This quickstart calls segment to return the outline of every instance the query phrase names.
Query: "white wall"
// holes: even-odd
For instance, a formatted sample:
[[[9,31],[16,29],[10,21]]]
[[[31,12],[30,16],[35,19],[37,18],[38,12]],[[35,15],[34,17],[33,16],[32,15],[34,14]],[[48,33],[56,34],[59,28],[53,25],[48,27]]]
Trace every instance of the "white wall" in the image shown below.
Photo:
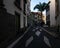
[[[55,26],[56,25],[55,16],[55,0],[49,0],[51,1],[50,6],[50,26]]]

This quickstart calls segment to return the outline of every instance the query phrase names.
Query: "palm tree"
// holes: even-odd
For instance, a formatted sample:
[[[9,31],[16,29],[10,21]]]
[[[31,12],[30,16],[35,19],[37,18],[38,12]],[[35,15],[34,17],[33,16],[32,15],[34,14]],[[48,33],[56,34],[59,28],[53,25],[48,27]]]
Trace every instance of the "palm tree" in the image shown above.
[[[40,10],[41,14],[41,20],[42,18],[42,13],[45,9],[46,10],[50,3],[50,1],[47,3],[43,2],[45,3],[41,3],[41,2],[34,7],[34,11],[36,9],[38,9],[39,12]]]

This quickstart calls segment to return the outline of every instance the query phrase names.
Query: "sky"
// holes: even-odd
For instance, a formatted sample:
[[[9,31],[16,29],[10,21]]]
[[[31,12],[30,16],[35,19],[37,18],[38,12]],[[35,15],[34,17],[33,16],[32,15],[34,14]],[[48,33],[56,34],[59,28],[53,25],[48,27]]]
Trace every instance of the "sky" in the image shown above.
[[[34,7],[37,3],[38,5],[40,1],[42,3],[45,2],[47,3],[49,0],[31,0],[30,9],[31,11],[36,12],[37,12],[37,9],[33,10]],[[42,12],[45,14],[46,11]]]
[[[36,11],[38,10],[33,10],[34,6],[37,4],[39,4],[39,2],[44,3],[42,2],[46,2],[47,4],[48,0],[31,0],[31,5],[30,3],[31,6],[30,7],[31,11]]]

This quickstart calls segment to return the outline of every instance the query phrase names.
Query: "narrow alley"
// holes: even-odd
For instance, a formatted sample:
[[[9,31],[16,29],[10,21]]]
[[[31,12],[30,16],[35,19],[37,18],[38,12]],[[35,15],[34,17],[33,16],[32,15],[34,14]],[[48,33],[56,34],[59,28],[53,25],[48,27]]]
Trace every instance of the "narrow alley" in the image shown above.
[[[55,37],[49,34],[45,31],[43,29],[42,30],[40,26],[32,26],[28,31],[17,43],[13,45],[13,44],[10,45],[6,48],[60,48],[60,40],[55,38]]]
[[[60,0],[0,0],[0,48],[60,48]]]

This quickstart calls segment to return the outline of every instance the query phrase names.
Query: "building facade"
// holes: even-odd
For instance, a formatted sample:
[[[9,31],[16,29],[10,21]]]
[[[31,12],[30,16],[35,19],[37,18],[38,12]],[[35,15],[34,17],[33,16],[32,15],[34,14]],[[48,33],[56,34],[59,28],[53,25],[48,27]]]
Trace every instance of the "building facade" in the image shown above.
[[[49,27],[50,25],[50,6],[48,6],[46,10],[46,23]]]
[[[17,20],[16,25],[17,31],[19,27],[21,30],[26,27],[27,27],[27,15],[26,14],[27,10],[26,12],[27,8],[27,0],[7,0],[9,1],[5,0],[3,1],[5,6],[5,7],[7,10],[7,12],[11,14],[16,16],[16,22]]]
[[[26,20],[29,27],[31,24],[30,20],[29,22],[30,18],[30,12],[31,14],[30,8],[30,4],[31,0],[29,0],[27,1],[26,10],[27,16],[27,20]]]
[[[55,17],[56,21],[56,25],[58,28],[60,32],[60,0],[56,0],[56,5],[55,3],[56,7],[56,16]]]
[[[35,21],[38,23],[39,22],[41,22],[41,13],[39,12],[31,12],[34,20]],[[42,20],[46,25],[46,15],[45,17],[42,13]]]
[[[17,36],[22,34],[22,32],[23,34],[26,29],[28,24],[27,23],[27,15],[28,17],[27,12],[30,12],[30,9],[28,8],[28,11],[27,8],[28,7],[30,7],[28,6],[28,2],[29,2],[31,1],[25,0],[0,0],[0,16],[1,26],[0,24],[1,28],[1,31],[0,29],[1,34],[0,39],[2,40],[0,40],[2,44],[3,39],[5,42],[5,40],[9,41],[7,40],[12,40],[17,37]],[[30,4],[31,3],[29,3],[29,4]],[[7,42],[6,41],[6,43],[7,43]],[[3,46],[2,45],[2,47],[3,47]]]
[[[56,26],[56,25],[60,24],[60,20],[59,22],[60,16],[60,8],[59,10],[60,6],[60,0],[48,0],[51,1],[50,6],[50,25]]]
[[[56,10],[55,5],[56,4],[55,0],[48,0],[51,1],[50,6],[50,26],[52,26],[52,27],[56,25],[55,14],[55,10],[56,12],[55,8]]]
[[[39,12],[31,12],[34,19],[34,21],[39,22],[41,19],[41,13]]]
[[[60,1],[58,0],[56,0],[56,16],[55,17],[57,26],[59,24],[60,26],[60,20],[59,22],[60,16],[60,8],[59,10],[60,6]]]

